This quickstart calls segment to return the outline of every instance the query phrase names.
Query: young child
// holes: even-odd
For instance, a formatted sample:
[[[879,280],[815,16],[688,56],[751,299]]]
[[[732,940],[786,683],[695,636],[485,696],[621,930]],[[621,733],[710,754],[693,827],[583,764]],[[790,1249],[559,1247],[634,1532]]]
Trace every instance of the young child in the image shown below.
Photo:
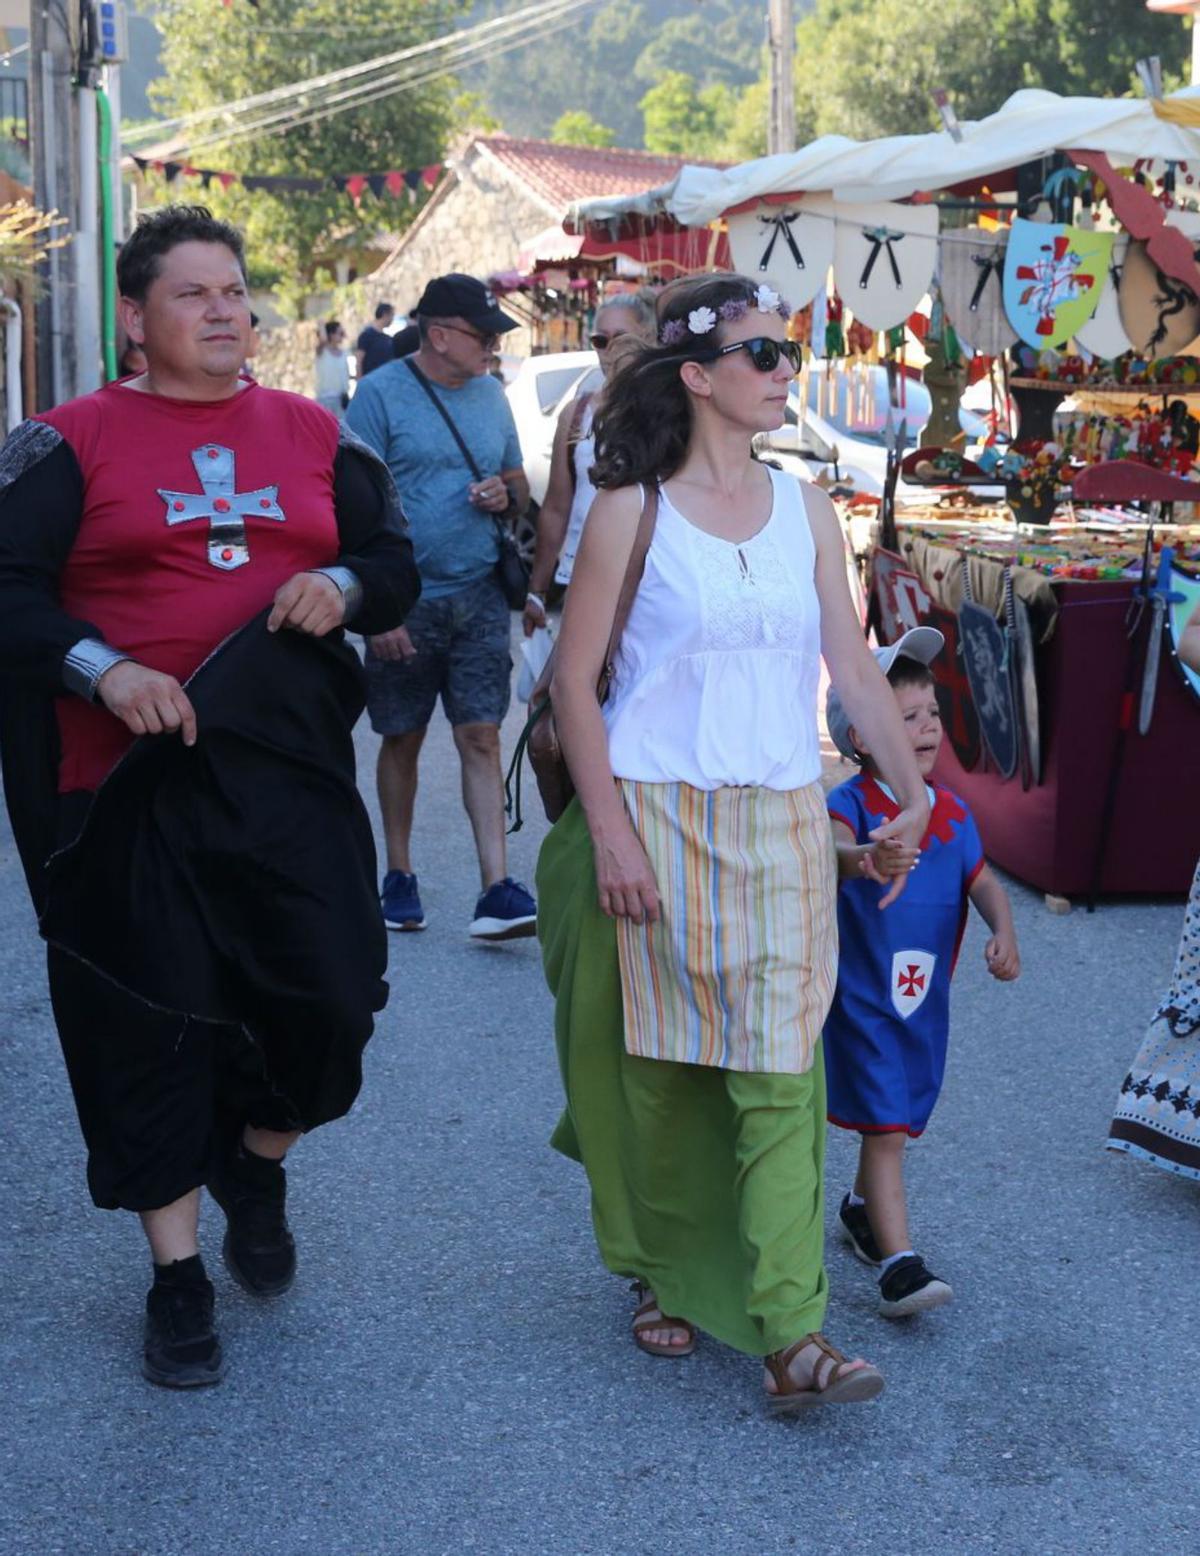
[[[830,793],[828,804],[839,861],[839,974],[834,1003],[824,1031],[829,1121],[862,1135],[857,1178],[839,1209],[842,1232],[861,1261],[880,1269],[881,1315],[902,1318],[951,1301],[953,1292],[911,1249],[902,1170],[906,1141],[922,1134],[936,1102],[944,1074],[949,1024],[949,989],[971,899],[992,932],[985,949],[988,970],[1002,982],[1018,977],[1020,963],[1009,900],[983,856],[976,826],[965,804],[948,789],[930,786],[931,821],[918,854],[895,843],[872,844],[872,832],[900,810],[831,687],[827,703],[827,727],[838,749],[862,766],[862,772]],[[941,746],[942,730],[930,664],[943,647],[943,635],[934,629],[920,626],[875,655],[894,690],[921,774],[927,781]]]

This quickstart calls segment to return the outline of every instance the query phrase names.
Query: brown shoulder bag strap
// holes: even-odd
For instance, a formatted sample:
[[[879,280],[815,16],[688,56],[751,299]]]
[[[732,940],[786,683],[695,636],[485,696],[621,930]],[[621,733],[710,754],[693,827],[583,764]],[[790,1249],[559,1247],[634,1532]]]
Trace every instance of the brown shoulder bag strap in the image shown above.
[[[659,488],[656,482],[645,487],[643,504],[637,531],[618,599],[607,647],[604,664],[597,690],[600,701],[604,701],[613,673],[613,665],[627,621],[643,577],[646,560],[656,526],[659,498]]]

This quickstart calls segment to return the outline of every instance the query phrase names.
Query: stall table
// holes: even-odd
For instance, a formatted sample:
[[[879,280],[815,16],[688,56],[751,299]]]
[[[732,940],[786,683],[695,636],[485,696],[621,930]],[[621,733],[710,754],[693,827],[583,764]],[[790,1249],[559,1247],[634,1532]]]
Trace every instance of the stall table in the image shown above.
[[[1035,632],[1043,764],[1040,782],[1024,788],[1019,773],[1004,780],[980,745],[970,690],[957,651],[957,608],[962,599],[960,531],[924,528],[919,513],[900,523],[898,562],[920,581],[902,590],[899,619],[884,610],[883,636],[890,640],[903,627],[920,621],[946,632],[949,649],[934,666],[947,734],[934,777],[960,794],[974,810],[988,856],[1001,868],[1055,897],[1088,895],[1102,841],[1105,854],[1098,889],[1103,895],[1186,893],[1200,850],[1200,705],[1167,648],[1161,656],[1153,721],[1143,737],[1134,726],[1127,737],[1115,807],[1105,840],[1100,837],[1105,794],[1115,754],[1130,657],[1144,641],[1145,625],[1131,646],[1126,622],[1137,583],[1128,577],[1091,580],[1050,576],[1029,568],[1014,569],[1014,584],[1030,606]],[[994,604],[1002,595],[1003,563],[973,549],[969,559],[974,592],[983,603]],[[1143,531],[1128,536],[1128,550],[1138,552]],[[1019,556],[1023,542],[1013,535],[1008,547]],[[1140,688],[1140,652],[1135,694]]]

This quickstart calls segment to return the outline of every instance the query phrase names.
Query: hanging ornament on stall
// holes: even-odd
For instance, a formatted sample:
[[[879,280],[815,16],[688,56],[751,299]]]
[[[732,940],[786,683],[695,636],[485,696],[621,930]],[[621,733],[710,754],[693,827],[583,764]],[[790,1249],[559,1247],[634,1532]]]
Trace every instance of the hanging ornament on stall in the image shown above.
[[[1151,360],[1179,353],[1200,334],[1200,298],[1185,284],[1166,275],[1150,257],[1146,242],[1131,241],[1123,265],[1118,301],[1122,325],[1136,352]]]
[[[727,217],[729,247],[734,270],[770,285],[798,309],[811,301],[826,279],[834,254],[834,202],[829,195],[812,195],[782,204],[759,203],[754,210],[738,212]]]
[[[941,288],[946,314],[959,337],[977,353],[992,357],[999,357],[1017,338],[1004,310],[1003,285],[1005,233],[970,227],[944,236],[941,243]]]
[[[1094,313],[1108,279],[1108,267],[1115,235],[1058,223],[1017,219],[1013,221],[1006,250],[1004,280],[1004,299],[1007,316],[1019,339],[1039,350],[1057,349],[1065,345]]]
[[[1134,349],[1121,319],[1120,296],[1121,277],[1130,241],[1127,234],[1116,235],[1109,261],[1109,281],[1102,293],[1094,315],[1075,334],[1076,343],[1094,356],[1106,360],[1112,360]]]
[[[838,206],[833,264],[838,287],[857,319],[876,330],[887,330],[901,323],[912,313],[927,291],[937,263],[939,213],[935,205],[908,206],[890,202]]]

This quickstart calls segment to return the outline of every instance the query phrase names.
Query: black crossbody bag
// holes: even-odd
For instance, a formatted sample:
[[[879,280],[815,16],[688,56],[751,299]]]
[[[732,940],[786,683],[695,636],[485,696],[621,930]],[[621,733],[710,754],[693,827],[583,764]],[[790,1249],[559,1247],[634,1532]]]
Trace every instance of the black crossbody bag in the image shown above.
[[[509,608],[515,611],[523,609],[527,598],[530,570],[521,556],[511,530],[498,514],[491,514],[499,547],[499,555],[495,568],[497,578]],[[404,361],[433,403],[453,436],[475,481],[480,483],[484,477],[451,415],[432,385],[409,356]]]

